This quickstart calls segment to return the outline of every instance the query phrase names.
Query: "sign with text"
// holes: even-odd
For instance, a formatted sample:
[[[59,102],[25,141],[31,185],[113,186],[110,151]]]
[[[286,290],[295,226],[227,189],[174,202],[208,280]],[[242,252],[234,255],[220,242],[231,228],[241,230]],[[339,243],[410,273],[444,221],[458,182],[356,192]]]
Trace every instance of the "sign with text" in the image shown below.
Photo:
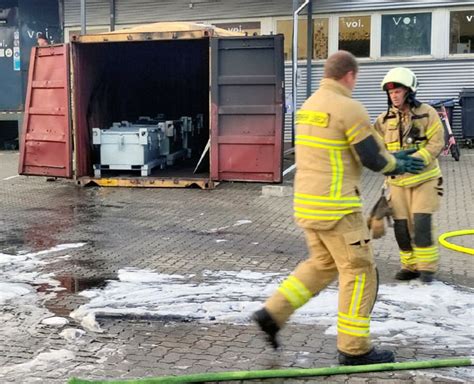
[[[370,57],[371,20],[371,16],[354,16],[352,17],[339,17],[339,49],[347,50],[352,53],[357,57]]]
[[[261,22],[233,22],[231,23],[222,23],[212,24],[219,28],[225,29],[230,31],[235,32],[243,33],[249,36],[261,35]]]
[[[5,1],[0,1],[0,18],[0,111],[7,111],[16,110],[21,106],[23,98],[22,95],[22,71],[20,46],[22,45],[20,33],[19,20],[18,1],[11,0]]]
[[[20,56],[19,55],[19,40],[17,37],[15,40],[15,36],[18,36],[18,30],[14,27],[0,27],[0,60],[7,60],[11,62],[13,56],[13,64],[11,64],[14,70],[20,70],[19,63]]]
[[[427,55],[431,54],[431,13],[416,13],[412,14],[400,14],[382,15],[382,41],[381,50],[382,56],[404,56]]]

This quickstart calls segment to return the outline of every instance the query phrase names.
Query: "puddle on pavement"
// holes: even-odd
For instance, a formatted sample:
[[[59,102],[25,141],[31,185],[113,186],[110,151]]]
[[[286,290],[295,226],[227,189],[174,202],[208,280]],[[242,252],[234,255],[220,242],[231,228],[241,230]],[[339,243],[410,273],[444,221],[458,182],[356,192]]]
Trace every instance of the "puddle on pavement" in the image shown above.
[[[82,300],[76,298],[72,300],[67,298],[69,295],[78,293],[85,290],[96,288],[101,288],[105,286],[109,280],[117,280],[116,276],[84,277],[66,275],[54,276],[54,280],[60,281],[60,287],[64,289],[55,292],[55,297],[51,298],[45,302],[45,307],[56,316],[65,317],[69,317],[71,312],[77,307],[78,301]],[[34,285],[36,290],[39,292],[50,292],[54,288],[48,284],[37,284],[39,285]]]
[[[62,296],[66,293],[78,293],[85,290],[96,288],[101,288],[105,286],[109,280],[116,280],[117,278],[112,276],[102,277],[88,277],[88,278],[73,276],[67,276],[63,275],[61,276],[55,276],[54,279],[60,283],[60,288],[64,288],[61,290],[56,292],[58,297]],[[49,292],[56,288],[47,283],[37,284],[32,284],[38,292]]]
[[[58,306],[52,305],[48,303],[45,303],[46,308],[56,316],[61,317],[68,318],[73,310],[74,309],[63,307],[65,306]]]
[[[117,278],[113,276],[95,277],[89,277],[67,276],[63,275],[54,277],[54,279],[60,282],[62,288],[65,288],[65,292],[72,293],[77,293],[86,290],[94,288],[101,288],[106,285],[108,280],[116,280]]]

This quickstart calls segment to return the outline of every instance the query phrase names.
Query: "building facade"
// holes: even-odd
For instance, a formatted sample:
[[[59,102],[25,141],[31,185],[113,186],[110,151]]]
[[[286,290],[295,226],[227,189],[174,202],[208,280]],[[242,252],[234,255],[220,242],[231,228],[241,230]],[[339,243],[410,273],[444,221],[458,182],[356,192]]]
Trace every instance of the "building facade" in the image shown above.
[[[312,0],[314,33],[311,71],[310,75],[312,90],[316,88],[322,75],[322,70],[326,57],[339,49],[349,50],[359,58],[361,65],[360,77],[354,96],[365,104],[373,119],[387,108],[386,97],[379,84],[387,71],[394,66],[408,66],[417,74],[420,83],[418,97],[424,101],[436,99],[457,98],[462,88],[474,88],[474,1],[375,1],[371,0],[357,1]],[[199,21],[252,34],[268,34],[283,33],[285,37],[285,46],[287,95],[291,95],[291,47],[293,22],[292,18],[293,4],[290,0],[237,0],[86,0],[86,19],[87,33],[126,28],[140,24],[161,21]],[[297,106],[301,105],[307,95],[306,84],[307,32],[307,17],[303,11],[298,24],[299,37],[298,46],[298,85]],[[81,0],[63,0],[64,38],[68,42],[70,35],[80,33],[81,15]],[[458,137],[462,135],[460,106],[454,108],[454,131]],[[291,140],[291,113],[286,118],[285,141]]]
[[[61,18],[62,14],[61,3],[57,0],[44,0],[40,1],[30,0],[0,0],[0,149],[14,149],[17,145],[18,130],[22,120],[31,48],[36,45],[38,35],[40,34],[48,38],[50,43],[63,42],[62,23]]]

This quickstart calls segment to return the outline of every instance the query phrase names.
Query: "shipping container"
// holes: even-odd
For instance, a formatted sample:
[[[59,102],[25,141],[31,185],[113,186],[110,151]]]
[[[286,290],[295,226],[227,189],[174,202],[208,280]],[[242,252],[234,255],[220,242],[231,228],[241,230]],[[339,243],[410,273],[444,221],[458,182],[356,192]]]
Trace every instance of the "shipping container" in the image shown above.
[[[284,114],[284,68],[282,35],[256,36],[248,37],[203,24],[183,23],[156,23],[126,30],[94,35],[74,36],[70,43],[45,47],[36,47],[32,49],[20,151],[19,174],[73,178],[83,185],[93,183],[100,186],[181,187],[196,185],[202,188],[212,188],[220,181],[281,182]],[[149,158],[158,146],[157,160],[147,163]],[[107,156],[109,164],[102,163]]]

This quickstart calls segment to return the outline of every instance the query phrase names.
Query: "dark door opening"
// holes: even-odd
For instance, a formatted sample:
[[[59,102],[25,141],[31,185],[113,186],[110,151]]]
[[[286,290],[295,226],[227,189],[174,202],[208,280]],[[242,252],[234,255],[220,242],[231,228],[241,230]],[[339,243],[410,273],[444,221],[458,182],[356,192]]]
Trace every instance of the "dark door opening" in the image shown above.
[[[18,150],[19,146],[18,135],[18,121],[0,121],[0,150]]]
[[[141,176],[134,168],[122,169],[106,168],[102,160],[107,155],[121,157],[120,145],[126,146],[128,138],[125,132],[128,124],[137,125],[155,124],[159,121],[178,121],[183,117],[191,118],[193,127],[186,135],[186,145],[183,144],[183,129],[158,138],[160,142],[157,146],[159,153],[175,153],[179,147],[186,146],[189,150],[186,158],[175,160],[167,155],[167,164],[155,165],[149,176],[154,177],[169,177],[182,176],[207,177],[209,173],[209,160],[194,174],[195,169],[209,139],[209,39],[194,39],[194,40],[166,41],[105,42],[97,43],[72,43],[74,86],[77,172],[78,176],[89,176],[96,172],[97,164],[103,166],[103,176]],[[104,151],[105,141],[111,137],[114,129],[118,135],[122,134],[122,144],[110,145],[111,153]],[[130,156],[123,150],[124,162],[130,161]],[[93,137],[101,134],[101,140]]]

